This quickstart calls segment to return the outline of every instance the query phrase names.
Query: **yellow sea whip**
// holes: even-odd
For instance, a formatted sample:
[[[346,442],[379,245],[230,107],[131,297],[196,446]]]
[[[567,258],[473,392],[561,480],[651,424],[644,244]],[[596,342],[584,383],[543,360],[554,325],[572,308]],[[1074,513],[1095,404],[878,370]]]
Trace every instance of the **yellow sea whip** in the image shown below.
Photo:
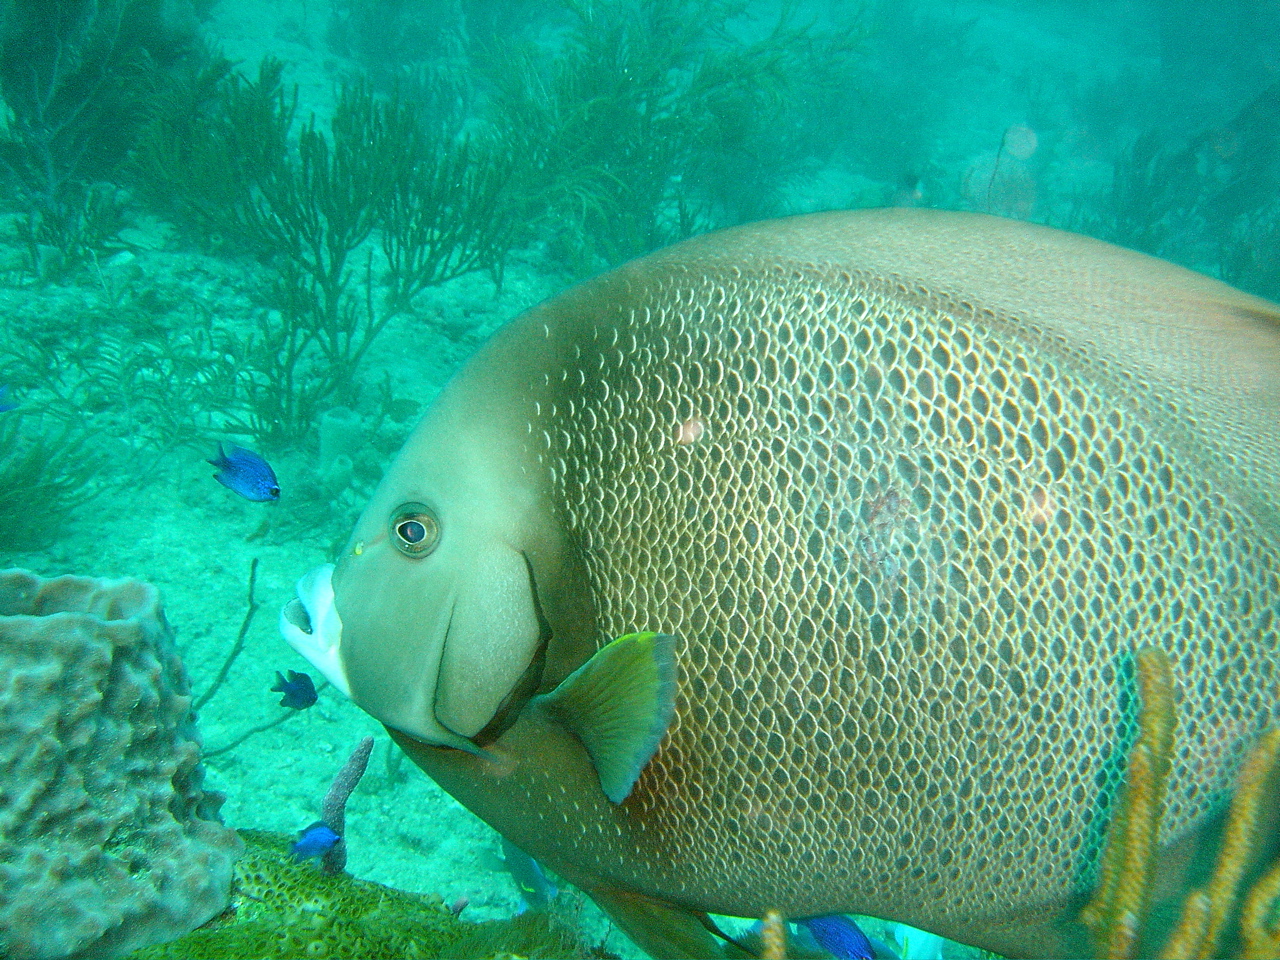
[[[1110,826],[1095,895],[1079,916],[1093,934],[1097,956],[1120,958],[1133,957],[1143,930],[1151,889],[1153,860],[1170,763],[1174,717],[1172,668],[1166,655],[1152,647],[1137,652],[1135,664],[1141,699],[1138,739],[1131,750],[1126,787]],[[1265,789],[1280,758],[1280,728],[1271,729],[1260,738],[1242,766],[1211,879],[1204,888],[1193,890],[1185,900],[1181,919],[1160,955],[1167,958],[1215,956],[1222,935],[1233,919],[1241,879],[1253,853],[1259,812]],[[1271,919],[1280,900],[1280,864],[1276,864],[1247,892],[1238,919],[1245,957],[1275,956],[1280,950],[1280,926]]]

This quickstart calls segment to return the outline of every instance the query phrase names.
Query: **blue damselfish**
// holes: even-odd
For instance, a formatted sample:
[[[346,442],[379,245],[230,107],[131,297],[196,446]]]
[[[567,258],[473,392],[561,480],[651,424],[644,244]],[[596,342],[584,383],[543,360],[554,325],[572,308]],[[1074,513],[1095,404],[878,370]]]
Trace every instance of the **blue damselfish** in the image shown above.
[[[799,923],[806,927],[820,946],[838,960],[872,960],[875,954],[870,940],[851,918],[842,914],[831,914],[800,920]]]
[[[279,702],[281,706],[297,710],[305,709],[317,703],[317,692],[311,677],[306,673],[290,670],[287,676],[276,670],[276,683],[270,688],[274,692],[280,692],[284,694]]]
[[[278,501],[281,492],[275,473],[268,463],[256,453],[241,447],[233,445],[228,455],[219,443],[217,458],[206,461],[220,470],[213,478],[242,497],[255,502]]]
[[[316,821],[302,831],[298,840],[293,844],[291,851],[293,858],[299,862],[322,856],[326,853],[341,839],[339,834],[323,821]]]

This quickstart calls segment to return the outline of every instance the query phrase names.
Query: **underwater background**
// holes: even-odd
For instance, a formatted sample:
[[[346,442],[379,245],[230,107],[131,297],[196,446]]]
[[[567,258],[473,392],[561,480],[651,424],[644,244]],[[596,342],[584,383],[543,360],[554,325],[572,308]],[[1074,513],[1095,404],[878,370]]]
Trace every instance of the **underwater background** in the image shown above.
[[[1268,298],[1280,298],[1280,4],[1266,1],[806,0],[0,0],[0,567],[147,580],[159,587],[196,695],[209,786],[227,794],[221,815],[231,827],[297,833],[315,821],[331,778],[365,734],[377,738],[368,772],[346,807],[347,870],[357,877],[465,903],[466,919],[511,917],[523,902],[496,835],[400,757],[378,724],[324,684],[309,706],[276,676],[307,665],[280,640],[276,618],[302,572],[334,558],[393,454],[451,372],[500,324],[572,282],[689,235],[760,218],[828,209],[905,205],[991,212],[1078,231],[1169,259]],[[563,889],[553,906],[617,956],[641,956],[584,897]],[[280,491],[213,480],[221,447],[250,449],[270,463]],[[977,952],[871,922],[868,931],[910,956],[975,956]]]

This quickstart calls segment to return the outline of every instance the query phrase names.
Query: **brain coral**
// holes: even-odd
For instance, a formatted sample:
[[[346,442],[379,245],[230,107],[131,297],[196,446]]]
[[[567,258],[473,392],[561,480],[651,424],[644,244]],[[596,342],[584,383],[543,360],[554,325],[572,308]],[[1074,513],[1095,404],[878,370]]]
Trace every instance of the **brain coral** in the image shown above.
[[[129,960],[244,960],[300,960],[314,958],[371,960],[417,958],[557,958],[561,960],[617,960],[616,956],[584,942],[566,917],[547,911],[530,911],[515,918],[475,924],[459,919],[437,897],[404,892],[342,874],[326,873],[312,862],[296,863],[290,855],[291,837],[248,829],[242,832],[247,850],[237,865],[232,908],[204,927],[172,942],[139,950]]]
[[[44,580],[22,570],[0,571],[0,954],[11,958],[108,957],[184,934],[225,908],[241,840],[217,818],[222,796],[201,789],[200,742],[191,710],[188,681],[154,587],[137,581],[62,577]]]

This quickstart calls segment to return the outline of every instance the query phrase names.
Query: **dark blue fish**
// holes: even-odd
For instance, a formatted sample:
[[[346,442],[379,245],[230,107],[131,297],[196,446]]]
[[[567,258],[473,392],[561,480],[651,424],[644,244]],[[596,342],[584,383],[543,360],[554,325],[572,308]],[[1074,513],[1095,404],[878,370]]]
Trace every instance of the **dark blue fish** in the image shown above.
[[[504,837],[502,841],[503,860],[506,868],[515,882],[528,909],[537,910],[546,907],[558,894],[558,889],[550,881],[538,863]]]
[[[340,840],[340,836],[327,824],[322,821],[317,821],[301,832],[299,839],[292,845],[291,852],[294,860],[300,862],[324,855]]]
[[[797,921],[809,930],[816,942],[825,950],[839,960],[873,960],[875,955],[870,940],[852,919],[842,914],[832,914]]]
[[[229,456],[224,451],[220,443],[218,458],[206,461],[220,470],[213,478],[245,499],[258,502],[279,500],[280,490],[277,479],[270,465],[254,452],[233,445]]]
[[[280,671],[276,671],[277,682],[270,688],[274,692],[280,692],[284,694],[279,705],[297,710],[306,709],[317,702],[317,692],[312,679],[308,674],[290,670],[287,679]]]
[[[10,389],[8,385],[0,385],[0,413],[7,412],[16,409],[18,406],[17,402],[10,399]]]

